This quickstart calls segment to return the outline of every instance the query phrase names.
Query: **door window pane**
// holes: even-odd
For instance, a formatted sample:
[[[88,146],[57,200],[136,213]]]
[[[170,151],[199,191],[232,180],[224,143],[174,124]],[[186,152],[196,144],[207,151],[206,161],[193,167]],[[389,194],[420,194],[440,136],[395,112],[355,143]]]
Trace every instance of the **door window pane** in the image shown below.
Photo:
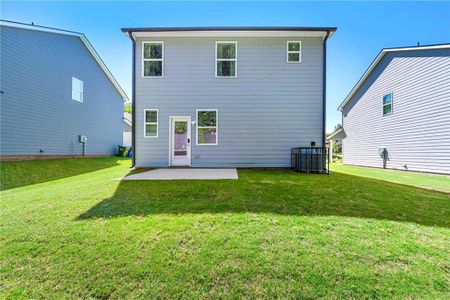
[[[177,156],[177,153],[176,155],[177,150],[183,150],[188,148],[188,136],[187,134],[188,130],[187,126],[188,126],[186,121],[175,121],[173,131],[174,129],[174,155]],[[183,151],[178,151],[178,156],[182,155]]]
[[[175,122],[175,133],[178,134],[183,134],[187,133],[187,122]]]
[[[187,155],[187,151],[174,151],[174,156],[185,156]]]

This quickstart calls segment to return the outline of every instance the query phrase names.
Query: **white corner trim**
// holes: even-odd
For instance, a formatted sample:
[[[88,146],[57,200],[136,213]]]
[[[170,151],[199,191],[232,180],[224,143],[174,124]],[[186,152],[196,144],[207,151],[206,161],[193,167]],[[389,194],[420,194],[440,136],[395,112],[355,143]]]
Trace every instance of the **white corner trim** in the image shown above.
[[[60,34],[78,37],[93,57],[97,63],[114,86],[124,101],[129,100],[127,95],[116,80],[106,65],[83,33],[69,31],[41,26],[5,21],[0,21],[0,26],[3,26],[17,28],[32,30],[46,32]]]

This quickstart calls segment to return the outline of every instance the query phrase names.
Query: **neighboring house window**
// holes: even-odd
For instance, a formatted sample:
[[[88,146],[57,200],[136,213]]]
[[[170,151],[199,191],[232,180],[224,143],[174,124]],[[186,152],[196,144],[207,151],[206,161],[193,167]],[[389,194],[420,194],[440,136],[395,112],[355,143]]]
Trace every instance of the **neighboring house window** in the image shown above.
[[[145,137],[155,138],[158,137],[158,110],[156,109],[145,109],[144,112],[144,131]]]
[[[218,132],[218,124],[217,119],[218,111],[215,109],[198,109],[197,112],[197,145],[218,145],[218,138],[217,136]]]
[[[163,77],[163,58],[164,46],[163,42],[143,42],[143,77]]]
[[[237,42],[216,42],[216,77],[237,77]]]
[[[79,102],[83,102],[83,81],[80,80],[74,77],[72,77],[72,99]]]
[[[383,96],[383,115],[388,115],[392,113],[393,109],[393,95],[394,94],[390,93]]]
[[[290,63],[297,63],[301,62],[301,41],[288,41],[287,44],[287,62]]]

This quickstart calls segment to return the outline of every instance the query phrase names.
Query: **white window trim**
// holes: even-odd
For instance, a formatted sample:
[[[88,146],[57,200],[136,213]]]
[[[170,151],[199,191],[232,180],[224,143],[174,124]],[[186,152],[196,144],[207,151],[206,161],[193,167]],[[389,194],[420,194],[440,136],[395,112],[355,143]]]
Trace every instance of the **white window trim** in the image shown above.
[[[164,42],[162,41],[144,41],[142,42],[142,46],[141,53],[142,51],[141,57],[142,61],[141,66],[141,74],[142,78],[163,78],[164,76]],[[162,55],[161,59],[154,59],[144,58],[144,50],[145,44],[161,44],[162,46]],[[161,76],[145,76],[144,74],[145,66],[144,68],[146,60],[147,61],[161,61],[162,63],[162,69]]]
[[[392,114],[393,114],[393,100],[394,102],[393,92],[389,92],[389,93],[384,94],[382,98],[383,103],[382,104],[382,112],[383,116],[388,116]],[[389,104],[384,104],[383,98],[388,95],[391,95],[391,103]],[[391,106],[391,110],[390,112],[385,114],[384,111],[384,107],[389,105]]]
[[[238,45],[237,41],[216,41],[215,44],[215,78],[237,78],[238,70],[238,64],[237,60],[238,56]],[[218,44],[220,44],[223,43],[235,44],[235,58],[233,59],[219,59],[217,58],[217,54]],[[235,63],[235,75],[233,76],[218,76],[217,73],[217,62],[219,61],[234,61]]]
[[[144,138],[158,138],[159,134],[159,110],[157,109],[144,109]],[[156,124],[157,126],[156,136],[147,136],[146,131],[146,125],[149,124]],[[157,113],[157,118],[156,122],[147,122],[146,117],[146,112],[148,111],[156,111]]]
[[[219,131],[219,122],[218,109],[197,109],[196,112],[196,145],[199,146],[214,146],[218,145]],[[198,129],[200,128],[215,128],[216,130],[216,143],[212,144],[199,144],[198,139],[199,134],[198,133]],[[198,113],[201,111],[215,111],[216,113],[216,126],[199,126],[198,117]]]
[[[300,41],[287,41],[286,48],[287,51],[286,58],[287,63],[301,63],[302,61],[302,42]],[[289,61],[289,54],[291,53],[298,53],[299,55],[299,61]],[[298,51],[295,51],[289,50],[289,43],[299,43],[299,47],[300,46]]]
[[[75,77],[72,77],[72,90],[71,88],[72,94],[74,90],[73,86],[74,80],[81,82],[81,84],[82,90],[80,91],[76,91],[81,93],[81,100],[75,99],[74,100],[73,95],[71,95],[72,100],[77,101],[75,102],[83,103],[84,101],[84,82],[81,80]]]

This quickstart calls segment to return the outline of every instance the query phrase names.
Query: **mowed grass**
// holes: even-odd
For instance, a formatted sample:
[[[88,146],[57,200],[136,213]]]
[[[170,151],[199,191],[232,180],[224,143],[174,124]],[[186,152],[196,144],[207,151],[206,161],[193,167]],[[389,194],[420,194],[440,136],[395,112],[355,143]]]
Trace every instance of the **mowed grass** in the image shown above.
[[[429,189],[450,193],[450,175],[431,174],[398,170],[384,169],[366,167],[336,164],[330,164],[330,170],[342,173],[359,176],[382,180]]]
[[[240,180],[204,181],[115,181],[129,171],[129,160],[112,158],[48,161],[48,168],[41,162],[1,163],[1,183],[10,188],[1,192],[0,228],[1,244],[1,298],[163,298],[167,299],[182,298],[324,298],[449,299],[450,293],[450,195],[433,191],[335,172],[331,175],[306,175],[283,170],[239,170]],[[54,169],[62,169],[79,165],[76,175],[61,172],[55,177]],[[35,172],[51,181],[35,180]],[[30,178],[29,186],[24,178]]]

